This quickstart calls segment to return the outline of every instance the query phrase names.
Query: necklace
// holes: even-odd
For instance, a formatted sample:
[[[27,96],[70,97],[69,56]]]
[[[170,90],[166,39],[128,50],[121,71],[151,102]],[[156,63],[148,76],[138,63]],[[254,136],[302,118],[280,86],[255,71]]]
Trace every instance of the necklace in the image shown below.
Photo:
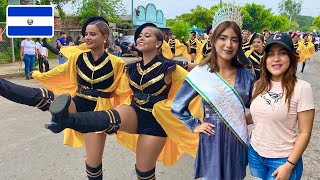
[[[227,81],[230,82],[231,80],[231,78],[233,74],[233,73],[232,71],[230,75],[227,79]],[[223,77],[221,73],[221,77],[224,79],[226,79],[224,76]]]

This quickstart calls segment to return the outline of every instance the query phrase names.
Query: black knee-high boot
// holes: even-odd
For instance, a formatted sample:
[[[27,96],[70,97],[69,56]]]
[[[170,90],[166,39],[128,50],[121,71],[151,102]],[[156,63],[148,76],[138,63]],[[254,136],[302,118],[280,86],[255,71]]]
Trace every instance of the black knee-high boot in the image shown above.
[[[301,73],[303,73],[306,63],[307,62],[303,62],[302,67]]]
[[[155,174],[155,168],[154,168],[151,170],[146,172],[142,172],[135,167],[136,172],[137,176],[137,179],[140,180],[154,180],[156,179]]]
[[[71,96],[68,94],[64,94],[57,97],[52,103],[49,110],[52,115],[51,124],[47,124],[45,127],[50,130],[54,133],[58,133],[62,131],[66,128],[70,128],[82,133],[85,133],[101,131],[105,131],[105,133],[110,134],[116,133],[119,128],[119,125],[121,122],[119,113],[115,110],[95,111],[86,112],[70,113],[68,112],[68,108],[70,104],[71,100]]]
[[[102,163],[97,167],[95,168],[89,166],[89,165],[86,164],[86,171],[88,179],[89,180],[102,180],[103,178]]]
[[[42,111],[46,111],[49,109],[51,101],[55,98],[53,92],[43,88],[33,88],[15,84],[6,80],[2,78],[0,78],[0,95],[5,98],[14,102],[27,105],[30,106],[36,107],[42,110]]]

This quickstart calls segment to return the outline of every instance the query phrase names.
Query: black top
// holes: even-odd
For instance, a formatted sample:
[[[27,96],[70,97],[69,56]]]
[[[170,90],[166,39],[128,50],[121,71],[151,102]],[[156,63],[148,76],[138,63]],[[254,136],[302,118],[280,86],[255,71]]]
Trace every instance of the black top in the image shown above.
[[[176,62],[171,60],[166,59],[159,56],[155,56],[148,64],[144,65],[142,60],[141,61],[126,65],[127,73],[129,80],[130,86],[133,91],[134,95],[133,99],[133,103],[143,110],[150,111],[155,103],[167,98],[170,89],[171,83],[166,85],[165,80],[165,75],[170,72],[174,71],[176,67]]]
[[[198,48],[196,47],[197,45],[196,44],[196,40],[194,39],[195,40],[189,39],[190,48],[194,49]]]
[[[250,50],[250,44],[251,46],[250,41],[247,41],[243,43],[242,48],[245,53],[247,51]]]
[[[204,46],[202,50],[202,53],[204,57],[207,57],[211,51],[211,43],[209,39]]]
[[[175,49],[175,39],[170,39],[169,38],[168,43],[171,49]]]
[[[104,54],[96,61],[94,61],[91,51],[87,53],[84,53],[78,57],[77,66],[77,80],[79,85],[84,88],[91,89],[102,90],[106,89],[112,85],[114,81],[114,74],[112,65],[111,60],[107,53],[105,51]]]
[[[264,51],[263,53],[260,53],[254,50],[250,55],[249,57],[248,57],[252,64],[254,69],[258,71],[260,71],[260,63],[264,55]]]

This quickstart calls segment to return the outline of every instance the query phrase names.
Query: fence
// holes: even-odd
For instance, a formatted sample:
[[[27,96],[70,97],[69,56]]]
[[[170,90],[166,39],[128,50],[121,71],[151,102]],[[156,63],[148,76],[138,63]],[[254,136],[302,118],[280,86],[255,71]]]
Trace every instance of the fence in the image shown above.
[[[15,60],[15,53],[14,42],[13,38],[8,38],[6,35],[6,23],[4,22],[0,22],[0,63],[9,62],[14,62]]]

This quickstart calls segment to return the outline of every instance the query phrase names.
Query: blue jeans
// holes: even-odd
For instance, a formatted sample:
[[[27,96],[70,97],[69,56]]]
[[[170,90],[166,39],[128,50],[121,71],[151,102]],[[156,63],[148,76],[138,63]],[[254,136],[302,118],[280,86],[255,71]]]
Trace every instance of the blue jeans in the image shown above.
[[[59,55],[58,54],[57,58],[58,56],[59,64],[64,64],[67,60],[63,57]]]
[[[276,176],[272,176],[272,174],[278,167],[282,165],[286,162],[288,158],[267,158],[260,156],[250,145],[248,152],[248,159],[251,176],[254,180],[254,178],[259,178],[263,180],[273,180],[277,177]],[[299,159],[299,160],[292,171],[290,176],[290,180],[297,180],[301,179],[303,169],[303,165],[302,158]]]
[[[33,71],[33,66],[35,62],[36,57],[35,53],[34,55],[24,54],[23,61],[24,59],[25,69],[25,73],[26,77],[29,77],[29,73]]]
[[[115,56],[120,57],[121,56],[121,52],[115,51],[114,54]]]

